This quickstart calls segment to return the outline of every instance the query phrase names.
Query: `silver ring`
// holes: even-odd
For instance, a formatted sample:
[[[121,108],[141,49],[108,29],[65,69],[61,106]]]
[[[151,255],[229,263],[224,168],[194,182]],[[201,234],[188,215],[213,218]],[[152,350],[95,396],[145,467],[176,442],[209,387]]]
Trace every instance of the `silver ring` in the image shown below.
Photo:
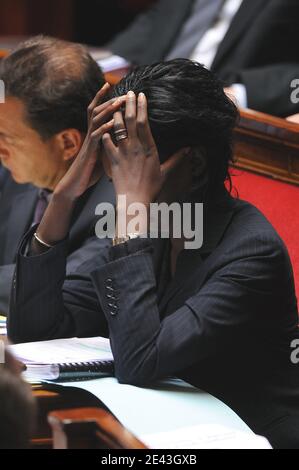
[[[123,128],[125,129],[121,129],[114,132],[115,136],[115,140],[118,142],[128,139],[128,134],[127,129]]]

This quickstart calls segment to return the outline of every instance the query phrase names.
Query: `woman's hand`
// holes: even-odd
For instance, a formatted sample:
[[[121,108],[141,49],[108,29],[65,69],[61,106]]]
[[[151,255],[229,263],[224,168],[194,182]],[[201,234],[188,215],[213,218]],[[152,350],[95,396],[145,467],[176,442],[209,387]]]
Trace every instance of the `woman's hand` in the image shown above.
[[[74,206],[77,200],[89,187],[97,182],[103,174],[102,163],[99,159],[98,152],[98,146],[104,134],[112,129],[114,122],[112,118],[114,114],[122,105],[125,98],[113,99],[101,105],[102,101],[110,89],[110,84],[105,84],[90,105],[88,109],[88,132],[82,147],[77,157],[68,171],[56,187],[49,205],[41,222],[37,232],[38,238],[48,245],[53,245],[66,238],[68,232]],[[32,243],[32,250],[33,254],[38,254],[46,250],[35,238]]]
[[[129,92],[126,98],[126,105],[125,120],[121,112],[116,112],[114,116],[114,131],[116,136],[119,131],[127,130],[127,138],[119,141],[116,146],[113,142],[109,133],[103,134],[103,142],[106,155],[104,159],[104,163],[107,171],[111,174],[117,196],[126,196],[129,204],[137,202],[148,205],[156,200],[163,186],[168,174],[177,164],[182,158],[185,153],[184,149],[178,152],[174,155],[165,163],[161,167],[157,148],[152,135],[148,119],[147,104],[147,99],[142,92],[138,97],[138,101],[134,92]]]
[[[147,99],[142,92],[138,97],[138,101],[134,92],[129,92],[126,99],[126,105],[125,120],[121,111],[114,114],[114,127],[115,141],[119,140],[116,146],[113,142],[109,133],[104,133],[103,142],[105,151],[104,164],[113,181],[117,198],[117,237],[127,236],[130,231],[130,223],[135,215],[128,215],[128,210],[133,203],[141,204],[147,209],[138,216],[138,233],[143,234],[148,234],[149,214],[150,204],[157,200],[168,175],[177,165],[186,153],[186,149],[180,150],[161,166],[158,153],[157,147],[153,138],[148,118],[147,105]],[[120,197],[126,196],[125,201]],[[125,219],[126,225],[122,224]]]
[[[113,117],[114,113],[121,107],[124,102],[125,98],[113,99],[101,105],[103,99],[109,91],[110,86],[107,82],[98,93],[88,108],[88,131],[81,150],[68,171],[59,183],[54,191],[54,195],[73,202],[86,192],[86,190],[97,182],[103,174],[102,162],[99,159],[98,150],[101,139],[105,133],[110,131],[113,127],[114,122]]]

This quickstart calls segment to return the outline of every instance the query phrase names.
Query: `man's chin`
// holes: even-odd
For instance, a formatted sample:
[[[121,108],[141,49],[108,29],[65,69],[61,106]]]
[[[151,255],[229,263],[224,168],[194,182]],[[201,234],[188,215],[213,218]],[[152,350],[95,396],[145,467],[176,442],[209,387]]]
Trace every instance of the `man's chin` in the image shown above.
[[[18,184],[27,184],[28,182],[28,181],[12,171],[10,171],[11,176],[14,181]]]

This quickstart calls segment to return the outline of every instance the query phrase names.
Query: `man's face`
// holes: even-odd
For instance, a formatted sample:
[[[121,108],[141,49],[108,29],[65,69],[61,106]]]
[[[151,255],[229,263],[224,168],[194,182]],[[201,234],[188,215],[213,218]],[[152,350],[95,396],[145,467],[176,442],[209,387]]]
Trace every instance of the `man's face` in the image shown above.
[[[0,160],[3,166],[9,170],[14,180],[19,184],[31,183],[38,187],[52,189],[58,177],[63,172],[63,153],[56,143],[55,138],[44,141],[40,136],[37,131],[31,128],[29,123],[26,119],[25,107],[22,101],[16,98],[8,97],[5,103],[0,105]]]

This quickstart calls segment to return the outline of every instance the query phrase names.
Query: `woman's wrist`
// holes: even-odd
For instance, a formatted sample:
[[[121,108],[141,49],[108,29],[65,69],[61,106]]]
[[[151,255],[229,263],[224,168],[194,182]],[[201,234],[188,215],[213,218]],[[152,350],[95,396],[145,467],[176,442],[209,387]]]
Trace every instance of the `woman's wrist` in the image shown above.
[[[76,198],[72,196],[65,191],[60,189],[56,189],[53,193],[53,195],[51,201],[55,206],[63,208],[65,210],[72,210],[76,203],[79,198]]]
[[[39,226],[37,232],[37,236],[47,245],[53,246],[66,238],[68,234],[72,215],[75,205],[75,201],[67,197],[63,194],[54,192],[51,201]]]
[[[129,195],[128,194],[125,198],[121,197],[117,197],[117,204],[116,208],[117,212],[116,227],[116,237],[118,238],[125,237],[138,234],[143,235],[148,233],[149,215],[150,202],[148,198]]]

